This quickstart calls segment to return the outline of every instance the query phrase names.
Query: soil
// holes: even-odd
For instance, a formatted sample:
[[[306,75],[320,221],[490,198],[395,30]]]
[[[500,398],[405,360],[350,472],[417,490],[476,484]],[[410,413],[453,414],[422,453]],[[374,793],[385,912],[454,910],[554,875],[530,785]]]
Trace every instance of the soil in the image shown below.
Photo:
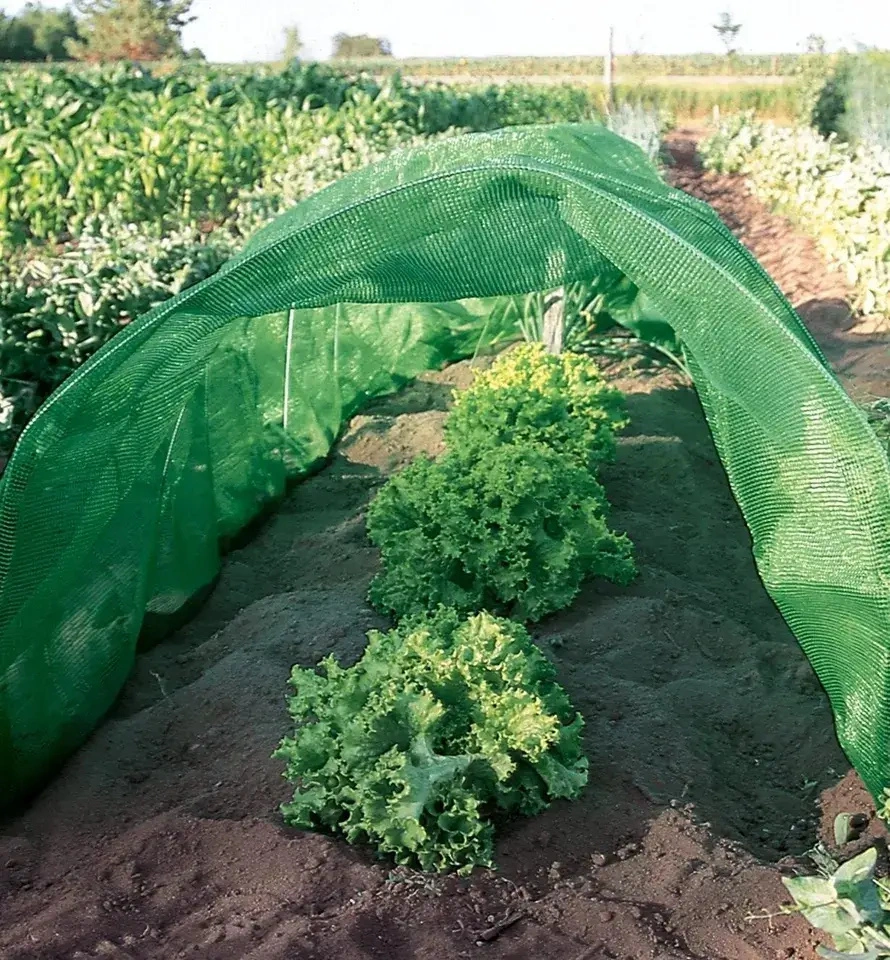
[[[285,680],[292,664],[310,665],[329,652],[349,663],[360,654],[367,629],[388,626],[364,601],[378,558],[365,537],[363,511],[378,485],[420,452],[438,454],[451,390],[469,383],[475,369],[467,362],[427,376],[353,420],[324,470],[296,487],[252,541],[230,554],[215,592],[193,620],[172,637],[140,655],[132,677],[108,719],[26,811],[0,829],[0,956],[5,960],[196,958],[211,960],[446,960],[479,956],[502,960],[812,960],[817,937],[799,916],[756,919],[788,899],[780,881],[819,836],[833,848],[832,821],[838,812],[867,814],[869,838],[882,835],[869,797],[836,744],[828,704],[811,668],[757,578],[746,532],[693,392],[673,370],[633,371],[614,363],[607,373],[626,392],[632,422],[603,481],[614,506],[613,523],[634,541],[641,573],[630,589],[590,583],[570,609],[536,627],[535,637],[557,664],[560,679],[585,717],[591,783],[580,800],[504,826],[497,847],[498,872],[477,870],[471,878],[433,878],[393,867],[338,840],[285,828],[276,808],[289,794],[271,750],[288,728]],[[877,390],[883,341],[851,333],[845,289],[789,224],[764,211],[737,180],[701,174],[688,143],[677,140],[674,176],[680,186],[711,201],[762,259],[797,305],[852,388]]]

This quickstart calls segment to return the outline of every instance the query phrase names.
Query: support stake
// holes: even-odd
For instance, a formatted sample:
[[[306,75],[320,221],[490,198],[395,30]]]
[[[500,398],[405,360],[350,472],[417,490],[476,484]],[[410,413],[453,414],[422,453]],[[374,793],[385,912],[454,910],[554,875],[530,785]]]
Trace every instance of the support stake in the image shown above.
[[[559,287],[545,300],[542,337],[545,348],[550,354],[561,354],[564,344],[564,287]]]

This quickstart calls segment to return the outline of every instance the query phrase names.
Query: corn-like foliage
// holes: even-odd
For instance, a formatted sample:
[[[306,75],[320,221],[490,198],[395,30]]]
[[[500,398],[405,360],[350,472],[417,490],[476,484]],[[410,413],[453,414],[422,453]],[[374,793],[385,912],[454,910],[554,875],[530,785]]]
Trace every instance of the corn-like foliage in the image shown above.
[[[591,119],[596,111],[586,90],[495,86],[459,89],[435,83],[420,85],[310,65],[277,72],[259,69],[249,73],[197,66],[163,77],[139,68],[89,69],[23,69],[0,74],[0,245],[6,255],[0,268],[0,464],[35,408],[55,387],[123,325],[188,284],[210,274],[257,229],[307,195],[396,148],[462,130],[485,130],[526,121]]]
[[[381,83],[364,74],[346,74],[311,65],[253,76],[205,67],[162,79],[140,69],[74,72],[62,69],[9,72],[0,77],[0,239],[5,248],[31,240],[53,239],[80,230],[88,217],[98,214],[122,222],[150,223],[160,228],[185,222],[227,219],[238,192],[287,167],[288,161],[313,151],[326,137],[394,143],[451,129],[480,130],[527,122],[591,119],[598,112],[589,92],[571,87],[550,91],[545,88],[501,87],[451,89],[440,84],[414,85],[393,77]]]
[[[581,754],[580,733],[583,721],[554,679],[554,670],[520,625],[484,613],[464,620],[452,610],[444,609],[407,622],[389,633],[371,632],[363,657],[345,670],[332,656],[320,663],[320,672],[295,666],[290,680],[296,691],[289,704],[297,730],[283,740],[275,755],[286,762],[285,775],[296,784],[293,800],[281,808],[288,824],[342,834],[350,842],[368,843],[400,863],[428,870],[469,870],[476,865],[492,866],[494,817],[508,813],[535,814],[556,798],[575,798],[587,781],[587,760]]]

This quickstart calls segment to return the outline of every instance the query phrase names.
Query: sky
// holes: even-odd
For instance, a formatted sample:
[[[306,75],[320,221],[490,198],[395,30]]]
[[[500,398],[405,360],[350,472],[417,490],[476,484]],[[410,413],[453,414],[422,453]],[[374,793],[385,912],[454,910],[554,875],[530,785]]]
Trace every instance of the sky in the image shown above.
[[[853,48],[857,43],[890,48],[890,0],[734,0],[609,0],[597,4],[594,0],[368,0],[311,0],[302,4],[288,0],[195,0],[192,11],[198,19],[184,30],[183,45],[200,47],[212,62],[272,60],[282,51],[284,28],[298,25],[305,44],[304,57],[322,59],[330,55],[332,36],[338,32],[371,34],[388,38],[397,57],[599,55],[606,49],[609,24],[615,27],[616,53],[679,53],[719,51],[723,50],[713,26],[720,11],[729,9],[743,28],[737,40],[742,52],[796,52],[809,34],[823,35],[831,48]],[[7,13],[14,13],[25,1],[0,2]]]

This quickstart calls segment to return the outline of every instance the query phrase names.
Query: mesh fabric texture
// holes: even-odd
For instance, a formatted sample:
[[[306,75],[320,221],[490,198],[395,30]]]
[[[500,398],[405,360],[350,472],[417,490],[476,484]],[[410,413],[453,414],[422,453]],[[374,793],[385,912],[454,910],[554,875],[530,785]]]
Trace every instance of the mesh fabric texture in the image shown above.
[[[496,336],[497,299],[583,280],[629,278],[676,332],[692,356],[693,376],[723,463],[752,535],[754,554],[763,582],[800,641],[832,701],[840,742],[874,794],[889,782],[887,669],[890,476],[886,455],[861,413],[843,391],[789,303],[709,207],[667,186],[637,148],[600,127],[576,125],[517,129],[456,138],[392,156],[312,196],[262,230],[217,275],[170,300],[125,329],[52,395],[23,433],[0,486],[0,807],[33,790],[88,734],[112,704],[132,666],[140,631],[173,618],[215,581],[224,544],[283,493],[287,478],[302,475],[325,457],[345,420],[369,398],[395,389],[419,372],[472,353],[481,340]]]

